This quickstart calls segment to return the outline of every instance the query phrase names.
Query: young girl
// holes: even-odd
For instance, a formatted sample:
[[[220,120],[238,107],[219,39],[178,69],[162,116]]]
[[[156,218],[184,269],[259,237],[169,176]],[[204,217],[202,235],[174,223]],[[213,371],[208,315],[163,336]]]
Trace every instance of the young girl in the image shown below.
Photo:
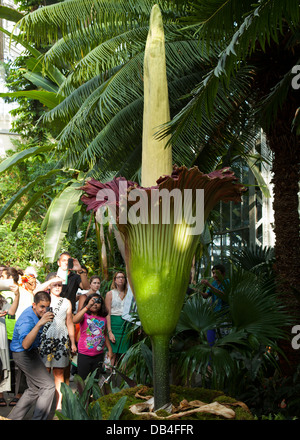
[[[41,334],[40,354],[45,365],[49,372],[53,369],[53,373],[56,391],[56,409],[60,409],[62,397],[60,390],[61,383],[65,381],[65,370],[69,368],[70,360],[70,352],[75,353],[77,349],[75,342],[75,332],[72,317],[72,305],[69,299],[61,297],[62,287],[62,279],[55,276],[42,285],[45,290],[49,288],[51,299],[51,305],[54,314],[54,318],[52,322],[44,326],[42,336]]]
[[[92,294],[100,294],[99,290],[101,285],[101,280],[99,276],[95,275],[93,275],[89,280],[90,285],[90,289],[84,293],[82,293],[79,299],[78,304],[78,310],[81,310],[85,301],[87,297],[88,296]]]
[[[102,370],[102,365],[104,358],[104,348],[106,345],[110,359],[112,356],[112,349],[107,334],[107,321],[106,319],[107,313],[103,298],[98,294],[94,293],[87,296],[82,308],[77,314],[73,316],[73,324],[80,323],[80,337],[78,343],[78,358],[77,363],[78,373],[83,380],[98,367]]]

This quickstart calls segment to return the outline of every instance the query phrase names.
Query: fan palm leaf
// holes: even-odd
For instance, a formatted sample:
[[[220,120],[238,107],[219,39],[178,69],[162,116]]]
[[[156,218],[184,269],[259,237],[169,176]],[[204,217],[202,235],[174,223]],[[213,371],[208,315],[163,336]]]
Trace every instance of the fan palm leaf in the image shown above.
[[[177,363],[177,367],[184,377],[188,378],[195,372],[206,374],[207,364],[212,367],[215,380],[221,381],[233,374],[236,368],[236,359],[240,358],[239,353],[245,356],[253,356],[253,349],[257,351],[260,346],[264,347],[268,346],[279,350],[276,341],[287,336],[282,329],[290,321],[274,291],[274,287],[271,279],[269,284],[263,282],[257,275],[240,270],[234,273],[226,287],[222,298],[229,304],[224,312],[214,312],[208,302],[202,298],[200,294],[194,294],[186,302],[183,308],[176,328],[175,341],[179,339],[185,341],[185,347],[180,344],[178,350],[174,344],[175,350],[173,356]],[[207,330],[221,327],[225,321],[232,324],[228,334],[216,340],[213,346],[209,346],[206,337]]]

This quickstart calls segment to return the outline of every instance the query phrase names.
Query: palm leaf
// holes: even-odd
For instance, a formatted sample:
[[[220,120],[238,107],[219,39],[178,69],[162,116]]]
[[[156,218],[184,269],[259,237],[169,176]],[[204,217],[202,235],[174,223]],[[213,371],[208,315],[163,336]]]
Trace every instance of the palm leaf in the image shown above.
[[[247,4],[239,4],[235,9],[236,2],[219,1],[213,2],[207,2],[199,0],[196,5],[197,9],[191,19],[199,41],[200,47],[206,47],[207,42],[217,42],[223,46],[215,65],[208,74],[206,78],[192,93],[193,97],[188,104],[169,125],[173,134],[183,132],[186,125],[202,123],[204,113],[210,118],[219,107],[215,105],[215,100],[218,96],[220,89],[229,90],[230,84],[236,78],[246,59],[250,57],[258,45],[263,51],[272,40],[278,43],[278,36],[283,33],[283,24],[287,22],[292,28],[298,23],[300,14],[297,2],[287,2],[283,0],[272,0],[261,2],[257,5],[249,2],[247,12]],[[264,102],[270,106],[273,102],[272,112],[273,118],[286,94],[289,74],[274,88],[272,93]],[[268,112],[268,118],[260,117],[260,122],[264,121],[268,125],[272,121]],[[236,21],[232,20],[231,7],[237,12]],[[239,11],[244,12],[238,20]],[[221,39],[220,35],[220,29],[224,31]],[[231,33],[229,28],[234,26]],[[256,116],[261,116],[260,111]]]
[[[56,186],[56,182],[52,184],[42,188],[41,190],[37,192],[32,196],[30,200],[24,207],[17,217],[11,229],[12,231],[16,230],[19,224],[23,219],[24,217],[36,202],[40,199],[41,195],[42,195],[47,192],[54,188]]]
[[[7,171],[12,167],[19,163],[19,162],[23,162],[26,159],[44,152],[49,151],[54,147],[52,146],[46,145],[48,146],[41,146],[28,148],[25,150],[16,153],[6,159],[3,160],[0,164],[0,173]]]
[[[57,256],[60,250],[63,239],[68,229],[74,211],[78,204],[79,199],[83,191],[79,191],[80,183],[74,183],[62,191],[59,197],[56,198],[51,205],[51,210],[49,213],[44,248],[45,246],[45,252],[44,250],[45,257],[49,262],[53,262]]]
[[[221,314],[215,312],[207,300],[206,300],[199,294],[193,294],[186,302],[181,312],[179,320],[176,328],[176,332],[179,333],[184,331],[191,330],[204,334],[207,330],[218,327],[223,321],[223,318]]]
[[[26,41],[19,35],[15,35],[0,26],[0,30],[7,35],[16,43],[20,44],[30,53],[34,56],[37,64],[41,62],[43,56],[41,52],[40,52],[34,47]],[[64,75],[61,73],[57,67],[50,63],[48,63],[46,68],[43,69],[44,74],[48,75],[51,80],[59,86],[65,79]]]
[[[53,176],[53,175],[58,173],[60,170],[56,169],[52,170],[46,174],[38,177],[34,180],[30,182],[24,187],[21,188],[2,208],[0,212],[0,221],[4,217],[21,198],[24,195],[33,187],[38,183]],[[37,199],[34,195],[34,197],[22,211],[18,218],[19,220],[14,223],[12,230],[16,229],[17,225],[21,219],[35,202]],[[47,191],[52,188],[54,184],[43,188],[39,193],[38,191],[39,196]]]
[[[25,78],[37,87],[42,88],[43,90],[57,94],[58,90],[58,89],[57,85],[43,76],[42,74],[34,72],[28,72],[23,74],[24,79]],[[54,107],[49,107],[52,108]]]
[[[234,327],[246,330],[249,334],[254,333],[258,339],[265,340],[283,338],[285,335],[283,328],[289,321],[287,315],[283,312],[283,308],[274,292],[267,290],[274,287],[272,283],[269,286],[260,281],[258,277],[249,273],[247,276],[238,274],[230,279],[229,307]]]
[[[51,109],[52,108],[56,107],[64,98],[63,96],[59,95],[55,92],[46,91],[38,90],[23,90],[25,91],[10,92],[4,93],[0,93],[0,97],[8,97],[12,98],[25,97],[33,100],[37,100],[46,106]]]
[[[51,5],[38,9],[27,15],[20,21],[18,26],[24,34],[25,37],[31,36],[39,43],[51,43],[55,40],[57,40],[60,33],[64,36],[70,34],[76,34],[78,31],[78,20],[82,23],[83,33],[85,27],[91,23],[97,28],[102,26],[107,27],[113,22],[116,30],[122,29],[124,25],[130,25],[138,23],[141,25],[149,24],[149,17],[153,5],[158,4],[162,11],[167,10],[169,6],[173,12],[166,15],[165,20],[175,20],[177,11],[186,9],[186,5],[165,0],[152,1],[146,0],[142,0],[138,2],[131,0],[122,0],[118,1],[104,0],[67,0],[57,4]]]
[[[22,19],[24,16],[23,14],[15,9],[0,5],[0,18],[9,21],[15,22],[15,23]]]

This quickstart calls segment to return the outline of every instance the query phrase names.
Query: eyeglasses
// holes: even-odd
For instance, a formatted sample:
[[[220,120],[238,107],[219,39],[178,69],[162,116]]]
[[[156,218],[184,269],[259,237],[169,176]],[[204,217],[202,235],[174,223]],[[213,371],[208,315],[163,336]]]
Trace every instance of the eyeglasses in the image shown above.
[[[62,287],[62,283],[58,283],[60,284],[51,284],[51,287]]]

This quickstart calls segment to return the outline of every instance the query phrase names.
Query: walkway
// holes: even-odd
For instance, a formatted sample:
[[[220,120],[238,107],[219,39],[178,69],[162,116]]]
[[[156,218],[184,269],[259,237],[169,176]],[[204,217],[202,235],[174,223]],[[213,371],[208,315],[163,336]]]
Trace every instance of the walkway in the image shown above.
[[[3,421],[2,417],[9,419],[9,415],[10,411],[14,408],[9,406],[9,402],[13,399],[14,395],[15,394],[3,392],[4,396],[4,397],[7,403],[7,407],[0,407],[0,421]],[[52,407],[51,412],[49,415],[48,420],[52,420],[55,415],[55,399],[54,399]],[[24,420],[31,420],[33,413],[33,407],[27,414]],[[75,390],[75,385],[71,380],[70,385],[74,392]]]

